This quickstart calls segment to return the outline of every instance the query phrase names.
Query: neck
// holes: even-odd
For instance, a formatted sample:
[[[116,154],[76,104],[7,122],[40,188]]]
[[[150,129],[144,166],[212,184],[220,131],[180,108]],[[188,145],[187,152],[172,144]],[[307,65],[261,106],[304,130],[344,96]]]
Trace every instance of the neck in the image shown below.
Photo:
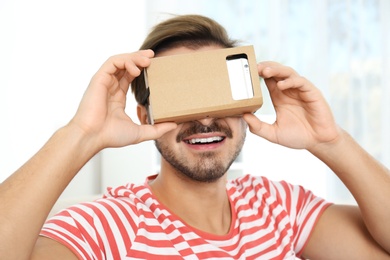
[[[163,159],[162,162],[160,174],[152,181],[149,184],[154,195],[163,205],[189,225],[199,230],[217,235],[224,235],[229,232],[231,217],[230,203],[227,195],[226,186],[226,175],[214,182],[208,183],[204,183],[192,180],[179,172]]]

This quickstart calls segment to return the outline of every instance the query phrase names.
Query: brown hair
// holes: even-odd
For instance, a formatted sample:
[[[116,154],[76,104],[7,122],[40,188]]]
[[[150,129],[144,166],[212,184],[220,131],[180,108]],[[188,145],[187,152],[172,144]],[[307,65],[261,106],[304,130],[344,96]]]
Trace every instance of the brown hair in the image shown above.
[[[199,15],[183,15],[179,16],[176,16],[160,23],[153,27],[152,30],[146,38],[139,50],[152,49],[157,56],[162,51],[182,46],[192,49],[197,49],[204,46],[217,45],[226,48],[234,47],[238,43],[234,40],[230,39],[225,29],[217,22],[207,17]],[[134,80],[131,85],[132,91],[134,93],[136,101],[140,104],[145,105],[147,99],[148,93],[145,87],[145,83],[143,73]]]

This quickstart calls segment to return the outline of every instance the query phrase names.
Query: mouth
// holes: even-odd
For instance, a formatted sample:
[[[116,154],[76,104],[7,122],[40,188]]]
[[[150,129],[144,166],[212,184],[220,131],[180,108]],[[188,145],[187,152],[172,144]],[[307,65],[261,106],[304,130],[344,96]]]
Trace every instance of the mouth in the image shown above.
[[[193,145],[201,145],[216,144],[221,142],[224,141],[225,137],[223,136],[213,136],[211,137],[207,137],[199,138],[201,137],[196,138],[184,139],[183,141],[188,144]]]
[[[208,133],[206,134],[200,134],[192,135],[183,139],[182,142],[189,148],[194,151],[204,152],[209,151],[216,151],[216,149],[218,149],[222,148],[226,140],[226,136],[220,134],[212,133]]]
[[[208,125],[204,125],[197,121],[190,122],[187,128],[183,129],[177,136],[176,139],[177,143],[182,143],[186,145],[188,149],[202,151],[214,151],[217,149],[222,149],[227,140],[233,138],[233,134],[230,128],[222,122],[215,120]]]

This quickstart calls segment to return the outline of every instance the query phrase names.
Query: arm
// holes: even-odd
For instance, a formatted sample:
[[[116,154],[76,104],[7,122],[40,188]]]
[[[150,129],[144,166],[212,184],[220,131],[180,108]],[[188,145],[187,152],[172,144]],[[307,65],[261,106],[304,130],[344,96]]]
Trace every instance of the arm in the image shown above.
[[[314,259],[318,256],[318,252],[313,252],[313,248],[320,248],[327,243],[321,240],[327,237],[337,237],[338,239],[329,240],[333,248],[341,247],[344,251],[348,247],[354,250],[349,252],[358,254],[353,258],[378,259],[390,259],[390,237],[389,233],[390,229],[390,224],[388,220],[390,215],[390,204],[388,199],[390,195],[390,174],[389,170],[379,163],[365,151],[346,133],[342,131],[341,139],[333,144],[328,144],[320,145],[311,151],[315,155],[327,164],[337,175],[351,192],[358,203],[359,208],[332,206],[324,216],[322,220],[313,233],[313,242],[308,243],[307,254]],[[346,219],[350,223],[343,223]],[[328,235],[322,237],[321,233]],[[337,229],[340,225],[341,229]]]
[[[155,126],[134,124],[124,111],[126,103],[126,95],[128,91],[130,82],[139,75],[142,68],[150,65],[150,58],[154,55],[152,51],[148,50],[129,54],[125,54],[112,57],[106,61],[92,79],[83,97],[78,110],[72,120],[65,126],[57,131],[42,148],[25,164],[0,185],[0,259],[26,259],[31,256],[41,228],[50,210],[62,192],[84,164],[95,154],[106,147],[119,147],[157,138],[177,126],[172,123],[160,124]],[[51,241],[41,238],[37,246],[42,254],[46,249],[54,252],[56,248],[60,251],[67,250]]]
[[[386,220],[390,214],[390,204],[387,199],[390,195],[390,172],[366,152],[344,131],[337,126],[329,107],[319,90],[312,85],[309,81],[299,75],[292,69],[273,62],[265,62],[258,65],[259,75],[264,78],[276,111],[277,119],[275,123],[271,125],[261,122],[255,115],[248,114],[244,116],[252,133],[263,137],[272,142],[296,149],[307,149],[330,167],[352,193],[360,207],[333,206],[329,207],[320,218],[316,226],[304,252],[304,256],[316,259],[326,257],[330,259],[341,258],[355,259],[368,254],[371,258],[375,255],[389,259],[390,245],[390,223]]]

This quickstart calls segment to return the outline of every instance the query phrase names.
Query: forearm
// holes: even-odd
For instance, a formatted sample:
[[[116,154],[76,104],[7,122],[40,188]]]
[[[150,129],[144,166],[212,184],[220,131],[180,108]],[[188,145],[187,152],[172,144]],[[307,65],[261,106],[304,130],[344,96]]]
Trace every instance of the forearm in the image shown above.
[[[75,127],[67,126],[57,131],[42,148],[39,152],[35,155],[24,165],[0,185],[0,258],[9,259],[26,259],[31,252],[43,224],[52,207],[60,195],[82,166],[94,155],[96,148],[89,144],[90,140],[83,135],[84,134]]]
[[[350,135],[342,130],[340,140],[330,145],[318,146],[317,148],[311,152],[328,165],[333,172],[338,176],[350,191],[358,203],[362,216],[369,231],[376,241],[385,249],[390,253],[390,223],[388,219],[390,215],[390,204],[388,199],[390,196],[390,171],[377,161],[356,143]]]

